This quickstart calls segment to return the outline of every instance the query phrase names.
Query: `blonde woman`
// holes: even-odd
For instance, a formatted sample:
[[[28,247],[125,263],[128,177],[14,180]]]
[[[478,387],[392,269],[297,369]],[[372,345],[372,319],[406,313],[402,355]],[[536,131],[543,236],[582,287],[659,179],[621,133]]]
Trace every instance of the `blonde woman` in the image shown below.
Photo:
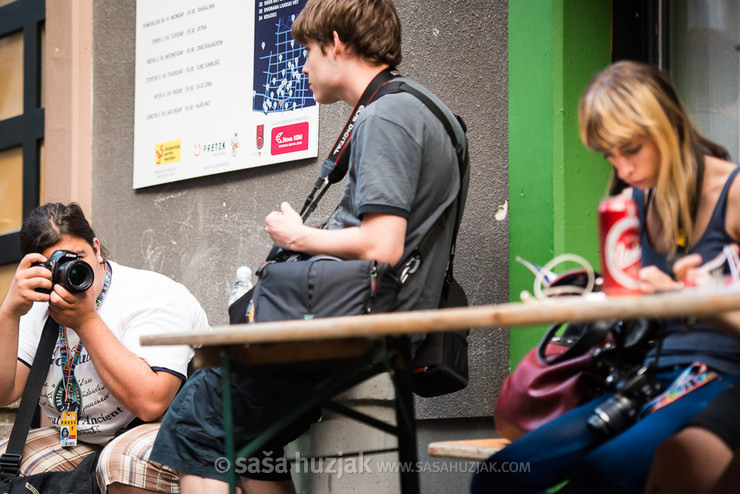
[[[673,270],[674,261],[693,253],[698,264],[713,260],[727,246],[740,240],[740,180],[734,180],[739,169],[729,159],[727,151],[701,135],[692,124],[670,80],[654,66],[633,62],[618,62],[605,69],[591,81],[580,102],[579,115],[581,138],[587,147],[603,154],[614,169],[615,177],[627,185],[626,191],[637,201],[643,234],[643,267],[640,274],[643,292],[678,289],[684,286]],[[595,409],[611,398],[608,394],[572,411],[519,439],[488,460],[489,467],[528,463],[529,467],[516,473],[501,473],[503,468],[486,468],[474,477],[473,492],[538,492],[568,479],[573,493],[614,493],[639,492],[643,490],[655,450],[661,442],[679,430],[717,395],[732,386],[740,374],[740,344],[718,328],[739,328],[732,315],[721,319],[695,321],[665,320],[661,352],[651,351],[645,362],[664,388],[675,392],[661,394],[646,403],[635,402],[639,412],[635,423],[606,437],[594,433],[587,424]],[[679,391],[677,381],[686,384]]]

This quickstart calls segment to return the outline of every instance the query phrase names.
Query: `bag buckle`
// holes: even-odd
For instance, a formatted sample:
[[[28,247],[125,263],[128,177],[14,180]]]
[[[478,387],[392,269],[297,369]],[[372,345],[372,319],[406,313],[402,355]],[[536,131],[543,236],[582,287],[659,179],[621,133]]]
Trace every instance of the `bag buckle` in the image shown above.
[[[417,271],[421,264],[421,258],[418,254],[413,257],[406,263],[399,276],[399,280],[401,284],[405,283],[409,276]]]
[[[19,473],[22,455],[18,454],[9,453],[5,453],[0,456],[0,471],[4,474],[9,474],[16,475]]]

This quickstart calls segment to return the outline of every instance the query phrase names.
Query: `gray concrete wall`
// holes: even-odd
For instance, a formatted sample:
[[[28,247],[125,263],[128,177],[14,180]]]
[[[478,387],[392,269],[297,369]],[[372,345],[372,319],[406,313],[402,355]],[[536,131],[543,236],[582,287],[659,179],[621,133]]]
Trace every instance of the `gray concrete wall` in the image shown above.
[[[9,437],[17,414],[17,410],[19,405],[19,401],[15,403],[8,406],[0,408],[0,441],[1,441]]]
[[[227,323],[227,298],[238,265],[258,266],[271,246],[262,221],[283,199],[300,206],[319,171],[319,166],[351,109],[342,103],[321,107],[319,159],[288,163],[189,180],[135,191],[132,186],[134,99],[135,0],[99,0],[94,3],[93,134],[93,226],[115,260],[128,265],[159,271],[185,284],[201,302],[214,326]],[[455,272],[474,305],[505,302],[508,297],[508,217],[495,214],[503,209],[508,198],[507,161],[507,2],[503,0],[396,0],[403,26],[404,60],[399,69],[427,86],[467,121],[471,146],[471,186],[458,244]],[[503,329],[472,331],[470,339],[471,384],[466,391],[440,398],[419,400],[417,407],[419,418],[490,417],[496,393],[508,369],[508,333]],[[319,220],[333,207],[341,187],[334,187],[312,219]]]

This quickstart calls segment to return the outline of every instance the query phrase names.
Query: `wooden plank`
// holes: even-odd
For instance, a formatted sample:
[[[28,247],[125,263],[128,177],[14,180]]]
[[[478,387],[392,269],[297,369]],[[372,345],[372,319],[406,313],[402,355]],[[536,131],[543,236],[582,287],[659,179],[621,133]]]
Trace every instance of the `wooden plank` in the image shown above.
[[[431,457],[435,457],[482,461],[504,448],[511,441],[501,438],[491,438],[489,439],[477,439],[433,442],[428,444],[428,451]]]
[[[338,340],[299,342],[292,342],[240,345],[229,345],[228,349],[231,360],[245,366],[249,366],[307,362],[356,357],[363,355],[370,349],[371,341],[366,338],[350,338]],[[209,346],[195,349],[195,356],[193,361],[195,368],[212,367],[217,367],[221,365],[220,352],[222,347]]]
[[[145,335],[141,337],[141,345],[190,345],[215,346],[236,344],[340,339],[350,337],[375,337],[470,328],[489,328],[527,326],[564,321],[589,322],[602,319],[714,315],[721,312],[740,309],[740,286],[734,286],[711,290],[686,289],[678,292],[618,297],[563,297],[528,303],[514,303],[468,307],[355,316],[220,326],[213,327],[211,331]]]

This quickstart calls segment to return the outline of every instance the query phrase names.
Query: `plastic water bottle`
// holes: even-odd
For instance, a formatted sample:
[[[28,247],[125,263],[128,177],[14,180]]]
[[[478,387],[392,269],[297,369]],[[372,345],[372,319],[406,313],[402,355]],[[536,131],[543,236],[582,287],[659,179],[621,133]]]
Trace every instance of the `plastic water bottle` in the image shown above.
[[[237,269],[235,285],[230,294],[229,305],[230,306],[253,287],[251,280],[252,272],[250,268],[246,266],[242,266]]]

